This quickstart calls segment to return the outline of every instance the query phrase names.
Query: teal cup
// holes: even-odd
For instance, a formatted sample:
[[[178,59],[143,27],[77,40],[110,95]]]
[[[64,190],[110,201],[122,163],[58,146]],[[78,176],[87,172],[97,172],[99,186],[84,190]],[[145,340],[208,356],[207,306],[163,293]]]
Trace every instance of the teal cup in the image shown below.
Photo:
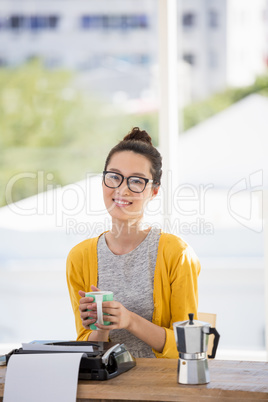
[[[97,319],[95,323],[90,325],[90,329],[93,330],[98,330],[100,329],[94,325],[97,323],[101,325],[107,325],[107,326],[111,323],[108,321],[104,321],[103,318],[103,314],[108,315],[107,313],[103,313],[102,308],[102,303],[105,301],[112,301],[113,299],[113,292],[109,291],[94,291],[92,292],[88,292],[84,295],[87,297],[92,297],[97,305]],[[92,310],[87,310],[90,311]]]

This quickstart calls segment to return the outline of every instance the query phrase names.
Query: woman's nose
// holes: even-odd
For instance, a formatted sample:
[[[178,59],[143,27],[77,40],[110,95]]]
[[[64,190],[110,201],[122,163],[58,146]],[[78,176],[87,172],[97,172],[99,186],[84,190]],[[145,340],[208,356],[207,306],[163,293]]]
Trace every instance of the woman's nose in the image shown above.
[[[117,189],[118,193],[123,195],[124,194],[129,194],[130,192],[130,191],[127,184],[127,179],[124,179],[122,183]]]

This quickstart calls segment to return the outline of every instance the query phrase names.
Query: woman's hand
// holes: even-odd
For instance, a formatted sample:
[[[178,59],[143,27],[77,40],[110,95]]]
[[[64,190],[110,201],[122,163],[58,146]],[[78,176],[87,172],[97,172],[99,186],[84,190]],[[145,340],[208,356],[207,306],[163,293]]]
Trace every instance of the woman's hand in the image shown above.
[[[165,329],[157,325],[126,309],[120,302],[114,301],[107,301],[102,303],[103,313],[106,313],[110,315],[103,315],[103,320],[111,322],[109,326],[101,325],[96,323],[97,317],[97,306],[93,299],[94,298],[85,297],[85,292],[79,290],[79,295],[81,296],[79,310],[80,310],[80,314],[84,328],[89,329],[89,325],[93,323],[99,330],[92,331],[87,340],[94,341],[108,341],[109,330],[116,329],[125,329],[149,345],[154,349],[161,353],[164,347],[166,334]],[[93,286],[91,286],[92,291],[99,291],[99,289]],[[93,317],[93,319],[88,319],[88,317]],[[87,311],[88,309],[93,311]]]
[[[109,328],[109,330],[118,329],[125,329],[152,347],[152,348],[161,353],[163,349],[165,344],[165,340],[166,336],[165,329],[159,326],[128,310],[119,302],[115,301],[108,301],[102,303],[103,312],[109,314],[103,316],[104,321],[106,320],[111,322],[111,324],[107,326],[101,325],[96,323],[95,325],[102,331],[101,332],[105,332],[105,329]],[[99,333],[100,331],[94,331]]]
[[[82,320],[82,324],[85,329],[89,329],[90,324],[94,324],[97,319],[96,305],[96,303],[94,307],[94,299],[91,297],[87,297],[85,296],[85,292],[80,290],[78,293],[81,296],[79,308],[81,320]],[[93,287],[95,288],[93,291],[98,288]],[[88,311],[88,310],[92,310],[93,311]]]
[[[79,295],[81,296],[79,308],[83,327],[88,330],[91,324],[95,324],[98,328],[102,330],[121,329],[128,329],[130,322],[130,318],[131,312],[126,309],[122,304],[116,301],[103,302],[102,305],[103,313],[109,314],[109,316],[103,314],[103,320],[111,322],[109,326],[102,325],[95,323],[97,319],[97,305],[92,297],[85,297],[85,291],[79,291]],[[101,290],[94,286],[91,286],[92,291],[98,291]]]
[[[86,297],[85,292],[80,290],[78,293],[81,296],[79,308],[83,327],[88,330],[90,325],[95,323],[97,319],[97,305],[92,297]],[[98,341],[107,342],[109,335],[109,328],[106,327],[102,330],[94,330],[90,333],[88,337],[88,341]],[[92,285],[91,290],[95,292],[101,290],[96,287]]]
[[[104,321],[108,321],[111,323],[109,326],[101,325],[96,323],[95,325],[100,329],[104,330],[108,328],[109,330],[116,329],[129,329],[131,322],[131,317],[132,313],[123,306],[120,302],[114,301],[106,301],[102,303],[103,314],[104,313],[110,314],[107,316],[108,315],[103,315],[103,319]]]

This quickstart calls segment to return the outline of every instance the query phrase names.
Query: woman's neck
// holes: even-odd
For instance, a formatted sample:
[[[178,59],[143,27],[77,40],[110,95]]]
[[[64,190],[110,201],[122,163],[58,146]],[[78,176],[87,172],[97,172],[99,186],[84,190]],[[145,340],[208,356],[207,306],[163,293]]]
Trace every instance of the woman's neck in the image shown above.
[[[107,244],[111,251],[115,254],[119,255],[128,253],[136,248],[146,237],[150,230],[150,227],[142,228],[141,222],[135,222],[129,223],[121,222],[113,222],[112,229],[108,232],[107,232],[105,236]]]

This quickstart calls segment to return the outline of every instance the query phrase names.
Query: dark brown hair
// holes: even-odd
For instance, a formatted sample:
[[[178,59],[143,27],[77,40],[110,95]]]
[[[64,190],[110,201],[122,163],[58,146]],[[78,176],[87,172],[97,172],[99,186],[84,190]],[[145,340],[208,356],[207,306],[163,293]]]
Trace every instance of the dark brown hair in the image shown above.
[[[141,130],[137,127],[134,127],[124,138],[124,139],[111,149],[106,159],[105,166],[104,170],[106,170],[112,156],[116,153],[124,151],[131,151],[144,156],[151,162],[151,169],[150,169],[153,179],[153,186],[159,186],[161,182],[162,170],[162,159],[161,155],[157,149],[152,145],[152,140],[149,134],[145,130]]]

